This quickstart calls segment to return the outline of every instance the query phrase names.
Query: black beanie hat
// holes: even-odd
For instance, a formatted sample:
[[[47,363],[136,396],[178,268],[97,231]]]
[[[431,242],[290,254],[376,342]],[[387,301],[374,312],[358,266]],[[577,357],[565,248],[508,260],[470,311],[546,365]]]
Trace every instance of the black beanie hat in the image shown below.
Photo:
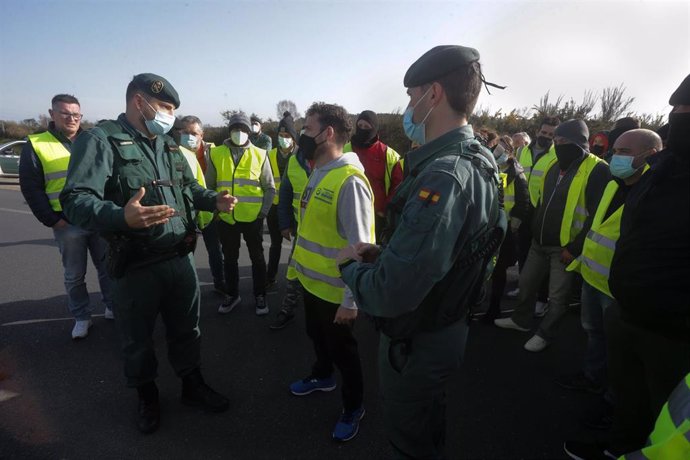
[[[285,112],[283,117],[280,121],[278,127],[278,133],[282,132],[286,132],[292,136],[293,140],[297,141],[298,137],[297,132],[295,128],[293,119],[289,112]]]
[[[373,129],[373,133],[375,136],[378,132],[379,127],[378,120],[376,113],[370,110],[366,110],[361,112],[356,121],[363,120],[367,121],[371,125]]]

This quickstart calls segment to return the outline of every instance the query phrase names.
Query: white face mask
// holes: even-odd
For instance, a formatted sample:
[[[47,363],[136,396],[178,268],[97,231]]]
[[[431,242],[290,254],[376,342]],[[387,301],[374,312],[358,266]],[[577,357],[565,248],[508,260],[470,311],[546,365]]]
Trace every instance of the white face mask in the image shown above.
[[[181,145],[192,150],[196,150],[199,145],[199,137],[191,134],[186,133],[182,133],[180,137],[180,141]]]
[[[155,115],[153,120],[148,120],[140,110],[140,112],[144,119],[145,125],[149,132],[154,135],[162,135],[168,133],[173,127],[175,120],[175,116],[164,112],[156,110],[145,98],[144,100],[151,109],[155,111]]]
[[[279,136],[278,141],[279,146],[283,149],[288,149],[292,147],[293,145],[293,139],[289,137],[288,138],[284,137],[280,137]]]
[[[260,129],[260,124],[256,123],[252,123],[252,127],[251,128],[253,133],[259,133]]]
[[[247,133],[241,130],[233,130],[231,133],[231,140],[235,145],[239,146],[243,146],[247,143],[249,136]]]

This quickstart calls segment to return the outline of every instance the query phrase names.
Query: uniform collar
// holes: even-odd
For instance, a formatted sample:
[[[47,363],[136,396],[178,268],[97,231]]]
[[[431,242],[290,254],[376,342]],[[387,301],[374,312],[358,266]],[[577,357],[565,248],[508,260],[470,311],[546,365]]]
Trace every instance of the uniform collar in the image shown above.
[[[471,125],[468,124],[452,130],[410,152],[407,156],[405,161],[409,163],[409,170],[412,170],[436,154],[444,150],[448,146],[474,138],[474,133]]]

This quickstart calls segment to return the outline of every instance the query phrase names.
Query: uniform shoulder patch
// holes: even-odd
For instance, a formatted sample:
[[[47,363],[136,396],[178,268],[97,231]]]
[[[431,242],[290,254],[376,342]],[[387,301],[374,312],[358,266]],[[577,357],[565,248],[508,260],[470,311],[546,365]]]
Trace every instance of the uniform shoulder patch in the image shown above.
[[[440,193],[428,188],[422,188],[419,192],[417,197],[419,201],[424,201],[426,205],[433,205],[437,204],[441,197]]]

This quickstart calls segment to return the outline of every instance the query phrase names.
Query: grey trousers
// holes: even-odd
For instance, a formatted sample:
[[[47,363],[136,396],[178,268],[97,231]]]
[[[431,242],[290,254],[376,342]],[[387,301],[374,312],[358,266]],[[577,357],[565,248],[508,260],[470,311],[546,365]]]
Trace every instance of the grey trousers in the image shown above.
[[[518,302],[511,317],[517,325],[527,328],[531,326],[535,304],[540,285],[548,273],[549,277],[549,310],[539,326],[536,334],[546,340],[553,340],[559,323],[567,309],[571,286],[574,273],[565,271],[566,266],[560,261],[562,247],[542,246],[533,239],[524,267],[520,273]]]

